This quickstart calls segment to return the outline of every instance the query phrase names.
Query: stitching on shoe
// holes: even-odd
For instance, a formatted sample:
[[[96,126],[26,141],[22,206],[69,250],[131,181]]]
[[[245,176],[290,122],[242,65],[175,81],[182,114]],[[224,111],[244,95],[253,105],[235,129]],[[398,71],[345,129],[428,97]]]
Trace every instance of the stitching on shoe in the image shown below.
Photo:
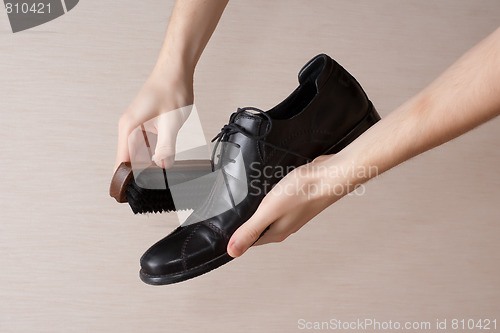
[[[265,158],[266,160],[265,154],[265,150],[263,146],[261,150],[261,148],[257,139],[255,142],[257,152],[260,159],[263,164],[265,164]],[[262,121],[260,119],[259,121],[259,133],[260,133],[262,125]],[[266,131],[269,127],[269,123],[267,123],[266,126]],[[267,137],[263,139],[266,140],[267,138]],[[263,143],[262,145],[264,145]]]
[[[229,235],[217,226],[211,222],[209,221],[203,221],[202,223],[204,224],[211,229],[217,233],[221,235],[226,239],[229,239],[230,237]]]
[[[239,115],[237,119],[243,118],[251,120],[256,120],[258,124],[259,130],[259,134],[261,129],[262,123],[262,119],[248,116],[242,114],[240,115]],[[255,146],[259,157],[262,162],[265,163],[263,155],[263,150],[260,149],[259,141],[255,140]],[[269,125],[270,124],[265,125],[268,127]]]
[[[153,248],[162,244],[166,242],[171,234],[171,233],[169,234],[160,240],[158,241],[147,250],[146,251],[141,257],[140,263],[141,262],[142,264],[143,259],[149,254],[151,253]],[[185,228],[181,230],[179,230],[177,235],[184,233],[189,229]],[[177,230],[178,229],[174,229],[172,232],[172,233]]]
[[[191,232],[186,239],[183,244],[181,251],[181,256],[183,268],[185,270],[187,270],[187,265],[185,252],[187,245],[192,237],[196,231],[200,226],[200,224],[198,224]]]
[[[243,114],[240,114],[237,119],[243,118],[257,121],[258,126],[259,130],[258,132],[260,133],[261,128],[263,121],[261,118],[258,118],[247,116]],[[263,155],[263,150],[260,149],[259,141],[255,140],[255,146],[259,157],[262,162],[265,163]],[[270,124],[266,124],[267,128],[269,125]]]

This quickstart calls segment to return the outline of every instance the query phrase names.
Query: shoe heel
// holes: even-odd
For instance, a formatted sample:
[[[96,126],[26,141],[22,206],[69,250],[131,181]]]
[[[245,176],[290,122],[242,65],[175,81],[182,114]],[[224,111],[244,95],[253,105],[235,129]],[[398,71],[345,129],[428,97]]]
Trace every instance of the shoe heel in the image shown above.
[[[368,114],[345,136],[338,142],[333,146],[328,149],[323,155],[333,154],[337,153],[347,146],[368,129],[382,118],[380,116],[370,101],[370,108]]]

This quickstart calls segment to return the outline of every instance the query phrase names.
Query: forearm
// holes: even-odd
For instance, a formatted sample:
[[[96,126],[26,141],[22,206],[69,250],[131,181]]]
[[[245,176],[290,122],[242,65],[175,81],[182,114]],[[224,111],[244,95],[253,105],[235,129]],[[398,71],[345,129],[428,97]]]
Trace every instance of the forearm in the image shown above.
[[[192,76],[196,65],[216,26],[229,0],[177,0],[172,13],[164,41],[155,69],[161,71],[174,68],[179,70],[183,73]]]
[[[153,130],[158,131],[158,140],[155,151],[155,162],[160,166],[166,166],[173,162],[175,151],[175,138],[180,127],[185,120],[187,109],[180,111],[182,107],[192,105],[194,101],[193,84],[193,78],[195,67],[223,12],[228,0],[177,0],[174,7],[167,30],[164,42],[154,69],[145,83],[124,114],[120,117],[117,153],[115,163],[115,171],[122,161],[130,161],[129,136],[136,127],[152,120],[155,128]],[[166,111],[180,110],[178,113],[162,116]],[[175,124],[172,119],[178,120]]]
[[[379,122],[336,156],[332,156],[332,165],[342,164],[367,168],[376,167],[379,174],[421,153],[446,142],[468,131],[500,114],[500,28],[468,52],[425,89]],[[352,184],[359,184],[369,179],[371,174],[366,173],[367,177],[363,177],[347,180]]]
[[[374,125],[343,150],[334,155],[320,156],[313,161],[292,171],[268,193],[253,216],[233,234],[228,244],[228,253],[233,257],[241,256],[253,243],[257,245],[281,241],[298,230],[311,219],[360,184],[410,158],[456,137],[500,114],[500,28],[467,53],[425,89],[389,115]],[[289,186],[296,189],[295,193],[286,190]],[[264,230],[268,231],[261,237]]]

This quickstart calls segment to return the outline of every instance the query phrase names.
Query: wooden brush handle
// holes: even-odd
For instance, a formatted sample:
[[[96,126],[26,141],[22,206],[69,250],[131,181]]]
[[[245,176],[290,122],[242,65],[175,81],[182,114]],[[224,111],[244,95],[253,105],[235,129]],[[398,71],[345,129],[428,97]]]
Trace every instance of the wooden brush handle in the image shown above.
[[[185,176],[181,178],[181,182],[190,180],[204,174],[211,173],[211,165],[210,160],[181,160],[179,161],[175,161],[172,167],[168,169],[168,173],[175,175],[178,173]],[[133,171],[130,162],[122,162],[114,173],[110,186],[110,196],[116,199],[117,202],[122,203],[126,203],[127,201],[126,194],[127,186],[133,176]],[[160,168],[156,166],[152,166],[150,168]],[[175,185],[177,179],[173,179]]]

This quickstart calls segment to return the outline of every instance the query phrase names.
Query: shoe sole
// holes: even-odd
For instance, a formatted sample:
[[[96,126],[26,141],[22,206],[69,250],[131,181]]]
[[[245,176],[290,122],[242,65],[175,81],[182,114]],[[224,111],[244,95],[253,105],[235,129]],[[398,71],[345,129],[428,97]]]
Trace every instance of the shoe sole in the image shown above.
[[[141,269],[139,273],[141,280],[145,283],[151,285],[164,285],[176,283],[184,281],[202,275],[211,271],[227,263],[233,259],[229,254],[225,253],[224,254],[208,262],[185,271],[179,273],[168,275],[151,275],[146,273]]]
[[[369,109],[368,113],[364,117],[364,118],[355,125],[353,129],[334,145],[327,150],[322,155],[336,154],[346,147],[367,130],[382,118],[379,115],[372,103],[370,101]]]
[[[208,262],[185,271],[168,275],[151,275],[146,273],[141,269],[139,273],[141,279],[144,283],[152,285],[166,285],[180,282],[202,275],[215,269],[225,264],[234,259],[226,253],[225,253],[220,256],[211,260]],[[369,110],[366,116],[355,125],[353,129],[334,145],[327,150],[323,155],[337,153],[348,145],[373,125],[381,119],[371,102],[370,103]]]

